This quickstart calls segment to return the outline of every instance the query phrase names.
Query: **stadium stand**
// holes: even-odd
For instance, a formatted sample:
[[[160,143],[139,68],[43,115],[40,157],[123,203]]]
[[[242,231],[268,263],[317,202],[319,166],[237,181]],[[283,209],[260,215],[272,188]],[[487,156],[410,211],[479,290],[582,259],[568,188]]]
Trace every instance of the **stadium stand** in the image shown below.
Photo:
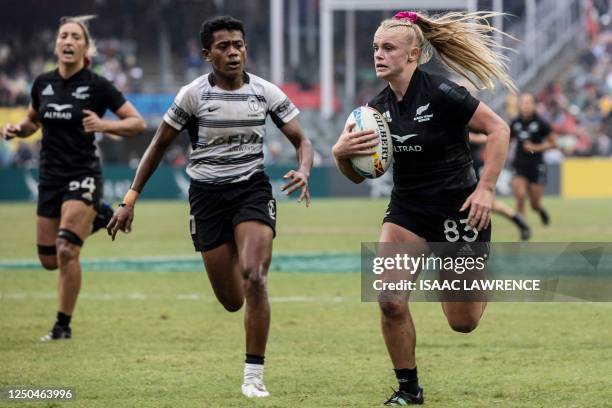
[[[244,16],[249,34],[249,69],[265,77],[269,74],[269,31],[267,6],[259,7],[248,1],[218,2],[189,1],[181,2],[149,2],[133,0],[126,2],[82,2],[76,10],[72,2],[60,1],[50,15],[67,15],[94,10],[99,18],[92,23],[92,32],[97,40],[98,54],[93,61],[94,70],[112,81],[131,100],[147,119],[151,133],[180,86],[207,69],[200,57],[198,39],[193,37],[193,27],[198,27],[203,16],[225,13]],[[553,79],[535,88],[540,113],[553,124],[559,138],[560,151],[546,153],[549,161],[560,161],[565,156],[612,156],[611,128],[612,84],[612,32],[607,1],[585,2],[583,29],[588,42]],[[55,20],[38,16],[32,22],[41,26],[39,30],[29,30],[16,23],[19,19],[2,18],[0,49],[0,108],[27,106],[32,79],[38,74],[52,68]],[[378,92],[380,85],[372,74],[370,48],[357,49],[357,93],[355,101],[337,100],[335,104],[338,113],[331,122],[321,121],[318,115],[320,91],[316,58],[303,58],[304,62],[297,66],[288,66],[282,87],[303,112],[302,124],[313,137],[320,163],[330,163],[329,150],[338,129],[349,108],[364,103]],[[134,141],[104,138],[100,140],[101,153],[107,163],[128,163],[142,152],[144,140]],[[0,166],[36,165],[37,142],[8,144],[0,141]],[[270,136],[273,154],[271,161],[281,163],[293,160],[290,148],[275,129],[271,129]],[[522,2],[508,2],[505,11],[517,17],[506,18],[509,32],[520,32],[525,22],[525,9]],[[363,13],[357,16],[359,28],[357,43],[367,42],[377,20]],[[340,54],[336,59],[334,78],[340,93],[345,71],[344,60]],[[514,99],[510,96],[504,113],[509,117],[515,113]],[[176,150],[185,155],[188,144],[186,140],[179,140]],[[427,69],[438,70],[439,66],[428,64]],[[153,36],[148,27],[159,27]],[[310,2],[300,1],[301,7],[306,8]],[[31,0],[20,4],[26,10]],[[24,156],[25,148],[32,151]]]

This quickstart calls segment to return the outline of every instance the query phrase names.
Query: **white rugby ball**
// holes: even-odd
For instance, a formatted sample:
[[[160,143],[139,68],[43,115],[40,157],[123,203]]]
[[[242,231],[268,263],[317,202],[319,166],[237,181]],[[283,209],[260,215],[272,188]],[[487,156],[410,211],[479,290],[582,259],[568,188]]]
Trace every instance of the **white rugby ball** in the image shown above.
[[[372,154],[355,156],[350,159],[353,167],[357,173],[366,178],[377,178],[383,175],[389,167],[392,161],[392,151],[393,153],[391,134],[386,120],[380,112],[373,108],[365,106],[361,106],[353,110],[346,122],[356,123],[353,131],[373,130],[377,131],[379,136],[379,142],[372,150]]]

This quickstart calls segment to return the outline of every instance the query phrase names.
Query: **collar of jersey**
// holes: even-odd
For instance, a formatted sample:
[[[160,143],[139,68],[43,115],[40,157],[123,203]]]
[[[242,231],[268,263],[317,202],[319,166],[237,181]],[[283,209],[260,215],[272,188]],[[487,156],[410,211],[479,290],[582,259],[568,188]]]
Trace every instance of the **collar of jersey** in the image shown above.
[[[408,86],[401,101],[397,101],[396,97],[393,91],[389,85],[388,90],[389,96],[393,102],[399,105],[405,105],[411,103],[416,96],[416,92],[415,92],[421,81],[421,77],[424,73],[417,67],[414,72],[412,76]]]
[[[87,72],[87,68],[83,66],[83,68],[71,76],[69,78],[65,79],[59,74],[59,68],[55,68],[55,77],[59,79],[66,82],[69,82],[82,79],[86,72]]]
[[[213,71],[208,76],[208,80],[211,87],[214,87],[216,84]],[[247,72],[245,71],[243,71],[243,82],[244,84],[248,84],[250,82],[250,78]]]

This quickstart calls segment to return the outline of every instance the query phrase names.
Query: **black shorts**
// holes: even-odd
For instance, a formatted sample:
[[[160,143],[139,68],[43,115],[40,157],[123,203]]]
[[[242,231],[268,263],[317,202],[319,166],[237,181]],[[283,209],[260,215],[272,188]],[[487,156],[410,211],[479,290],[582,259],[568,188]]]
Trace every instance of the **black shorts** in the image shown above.
[[[513,162],[514,174],[515,176],[522,177],[528,180],[529,183],[533,183],[541,185],[545,185],[547,180],[547,167],[545,163],[537,162],[533,163]]]
[[[191,182],[189,193],[190,211],[190,230],[195,250],[200,252],[208,251],[234,239],[234,229],[239,223],[254,220],[259,221],[271,227],[275,236],[276,214],[276,202],[272,194],[272,189],[268,177],[263,173],[257,173],[247,181],[219,186],[203,185],[195,181]]]
[[[61,214],[61,208],[64,201],[73,200],[78,200],[83,202],[88,205],[93,206],[96,211],[98,211],[103,194],[103,179],[98,175],[86,175],[69,179],[64,182],[49,184],[43,183],[39,183],[38,188],[38,196],[37,215],[52,218],[58,218]]]
[[[431,243],[481,243],[485,245],[475,245],[482,250],[476,251],[488,253],[492,228],[491,224],[485,229],[481,231],[472,228],[467,225],[468,210],[459,213],[459,209],[469,194],[459,197],[455,196],[448,200],[448,204],[417,203],[393,193],[383,222],[389,222],[400,226],[410,231]],[[449,252],[461,245],[448,245]]]

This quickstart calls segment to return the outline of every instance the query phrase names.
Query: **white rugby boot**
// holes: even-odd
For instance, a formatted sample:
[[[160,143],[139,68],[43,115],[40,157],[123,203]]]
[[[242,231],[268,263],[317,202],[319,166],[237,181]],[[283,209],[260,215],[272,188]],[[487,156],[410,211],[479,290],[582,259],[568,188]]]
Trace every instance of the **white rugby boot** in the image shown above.
[[[244,396],[248,398],[259,397],[268,397],[269,393],[266,388],[263,381],[263,370],[265,366],[257,364],[245,364],[244,373],[244,378],[243,383],[241,389]]]

